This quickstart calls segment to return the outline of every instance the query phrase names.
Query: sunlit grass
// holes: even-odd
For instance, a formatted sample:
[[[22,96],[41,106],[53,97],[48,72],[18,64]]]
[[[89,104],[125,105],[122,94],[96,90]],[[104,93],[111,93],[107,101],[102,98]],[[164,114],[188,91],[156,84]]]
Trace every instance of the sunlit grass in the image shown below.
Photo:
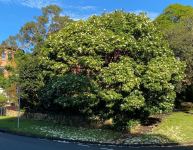
[[[154,134],[158,134],[163,135],[174,141],[175,141],[179,143],[186,143],[193,142],[193,115],[191,114],[181,112],[177,112],[175,113],[174,113],[165,118],[158,126],[153,129],[152,133]]]
[[[165,144],[169,143],[182,144],[193,143],[193,114],[189,113],[180,112],[176,112],[167,116],[156,126],[150,132],[140,135],[131,137],[126,140],[125,143],[130,144]]]

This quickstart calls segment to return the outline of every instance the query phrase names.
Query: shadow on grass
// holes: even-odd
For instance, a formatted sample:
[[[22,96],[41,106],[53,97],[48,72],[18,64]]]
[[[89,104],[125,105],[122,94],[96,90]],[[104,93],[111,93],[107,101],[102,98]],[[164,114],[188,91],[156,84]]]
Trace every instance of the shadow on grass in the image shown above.
[[[153,129],[157,128],[162,122],[163,118],[164,118],[168,115],[157,115],[159,116],[150,117],[142,122],[141,121],[141,125],[136,127],[137,128],[132,129],[130,134],[126,134],[124,138],[126,138],[125,143],[130,144],[137,144],[152,145],[150,144],[157,145],[182,145],[182,144],[179,140],[175,140],[175,139],[171,137],[174,135],[168,136],[167,134],[163,133],[164,134],[160,133],[152,132]],[[166,131],[167,133],[167,128]]]
[[[15,117],[0,117],[0,128],[2,129],[17,128],[17,118]]]
[[[164,135],[158,134],[131,134],[131,135],[127,137],[124,141],[124,144],[135,145],[155,145],[162,146],[175,145],[179,145],[181,144],[176,141],[175,141]]]

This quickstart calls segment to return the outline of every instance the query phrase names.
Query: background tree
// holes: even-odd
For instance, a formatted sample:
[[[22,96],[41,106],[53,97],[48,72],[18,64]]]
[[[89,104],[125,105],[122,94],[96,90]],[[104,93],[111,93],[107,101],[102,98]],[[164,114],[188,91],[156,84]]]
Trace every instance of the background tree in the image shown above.
[[[22,99],[22,107],[23,107],[29,111],[37,112],[35,111],[40,110],[40,106],[41,108],[40,103],[38,93],[43,85],[44,85],[42,77],[42,71],[40,67],[39,68],[39,63],[37,59],[33,56],[30,54],[26,54],[21,56],[20,55],[19,60],[20,62],[18,68],[18,73],[19,77],[18,82],[20,88]]]
[[[27,22],[24,26],[22,26],[18,34],[14,36],[9,36],[6,40],[2,42],[2,46],[5,46],[12,47],[15,49],[22,49],[28,52],[31,52],[40,48],[43,43],[49,34],[51,34],[58,31],[63,28],[70,23],[74,21],[67,16],[62,16],[61,14],[62,10],[59,6],[55,5],[48,5],[50,6],[43,7],[42,10],[42,15],[37,17],[36,16],[34,21]]]
[[[43,44],[46,38],[51,34],[58,31],[66,26],[71,22],[74,21],[67,16],[61,16],[62,9],[58,6],[54,5],[50,5],[42,8],[42,15],[35,17],[35,20],[28,22],[22,27],[17,35],[8,37],[9,38],[1,43],[3,49],[8,47],[13,49],[15,56],[14,60],[16,64],[17,68],[11,68],[10,66],[6,66],[6,69],[11,69],[11,75],[8,80],[2,77],[2,83],[4,89],[5,87],[4,81],[7,84],[6,88],[8,93],[13,93],[14,88],[12,85],[19,85],[23,93],[22,98],[23,106],[36,110],[35,108],[39,109],[41,107],[40,105],[39,98],[37,94],[40,90],[41,85],[42,87],[43,82],[41,78],[42,74],[41,73],[40,64],[36,56],[39,50]],[[26,53],[22,52],[25,51]],[[30,81],[33,80],[33,82]],[[12,84],[7,83],[13,83]]]
[[[26,48],[32,49],[37,46],[38,47],[40,47],[43,43],[47,36],[52,33],[58,31],[64,27],[69,23],[73,21],[72,19],[71,19],[67,16],[61,16],[62,9],[59,6],[55,5],[48,5],[50,6],[43,7],[42,10],[42,15],[38,17],[37,16],[35,21],[28,22],[21,28],[19,33],[18,35],[19,39],[23,46],[23,49]]]
[[[182,20],[183,20],[188,17],[192,16],[193,12],[193,10],[191,6],[186,6],[179,4],[173,4],[171,5],[170,5],[166,8],[165,9],[162,14],[157,17],[155,21],[156,21],[158,25],[161,29],[162,31],[167,32],[167,30],[169,30],[178,24],[182,22]]]
[[[174,52],[176,58],[180,59],[186,62],[187,65],[186,70],[186,77],[183,84],[183,90],[179,96],[179,99],[184,99],[188,101],[192,100],[193,95],[192,95],[193,75],[193,44],[192,46],[193,38],[193,7],[189,6],[184,6],[179,4],[175,4],[167,7],[164,11],[155,21],[158,25],[159,27],[164,33],[165,38],[168,40],[170,47]]]
[[[0,94],[1,101],[0,104],[1,102],[3,106],[9,99],[9,102],[11,102],[15,103],[16,99],[14,82],[13,77],[8,77],[10,78],[4,77],[3,70],[2,70],[0,74],[0,87],[2,91],[3,89],[3,93]]]
[[[6,48],[7,47],[15,49],[14,50],[18,49],[17,37],[15,36],[9,36],[6,40],[2,42],[1,46],[5,47]]]
[[[0,95],[0,107],[6,106],[5,105],[8,101],[8,99],[5,95],[1,94]]]

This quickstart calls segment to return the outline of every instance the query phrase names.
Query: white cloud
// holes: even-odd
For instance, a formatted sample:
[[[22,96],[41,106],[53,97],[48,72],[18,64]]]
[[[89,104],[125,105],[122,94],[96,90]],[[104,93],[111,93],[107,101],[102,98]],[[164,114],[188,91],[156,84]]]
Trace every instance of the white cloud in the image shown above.
[[[68,5],[64,4],[64,1],[58,0],[0,0],[0,3],[2,3],[10,5],[21,5],[32,8],[36,8],[41,9],[41,8],[49,5],[54,4],[61,6],[64,9],[63,14],[63,15],[67,15],[74,19],[74,20],[87,19],[90,15],[89,11],[95,11],[98,9],[94,6],[88,5]]]
[[[89,5],[82,6],[78,5],[63,5],[63,7],[64,11],[63,11],[62,15],[66,15],[71,17],[72,19],[77,20],[83,19],[84,20],[91,16],[93,14],[93,10],[95,12],[97,9],[97,7]],[[89,12],[92,11],[91,13]]]
[[[46,6],[51,4],[55,4],[60,5],[58,1],[56,0],[0,0],[1,3],[14,4],[18,4],[29,7],[33,8],[37,8],[39,9]]]
[[[75,13],[71,11],[65,11],[61,14],[64,16],[70,16],[72,19],[77,21],[78,20],[84,20],[90,17],[92,14],[83,14]]]
[[[84,19],[88,18],[91,14],[87,12],[92,11],[92,13],[102,14],[100,13],[102,12],[96,11],[97,7],[89,5],[82,6],[78,5],[64,5],[63,0],[63,2],[59,0],[0,0],[0,3],[10,4],[14,4],[21,5],[32,8],[36,8],[40,9],[48,5],[55,4],[60,6],[64,8],[64,10],[63,14],[66,15],[67,15],[76,20],[83,19]],[[129,11],[136,14],[142,13],[140,12],[145,12],[149,18],[151,18],[153,21],[159,14],[160,13],[151,11],[137,10],[132,10],[134,11]],[[104,12],[107,10],[105,9],[102,11]]]
[[[22,0],[21,3],[22,5],[34,8],[41,8],[51,4],[57,4],[59,3],[55,0]]]
[[[94,6],[80,6],[79,8],[83,10],[95,10],[97,8]]]
[[[13,4],[18,4],[29,7],[33,8],[37,8],[39,9],[48,5],[53,4],[61,5],[63,4],[58,1],[60,0],[0,0],[0,3]],[[64,8],[73,9],[85,11],[88,10],[95,10],[96,8],[97,7],[88,5],[84,6],[78,6],[66,5],[68,6],[64,6]]]
[[[141,10],[136,10],[132,11],[129,11],[136,14],[142,13],[146,13],[149,18],[153,20],[158,16],[159,16],[160,13],[158,12],[147,11]]]
[[[79,11],[82,10],[80,11],[92,10],[96,10],[96,7],[94,6],[89,5],[83,6],[78,6],[74,5],[76,6],[72,5],[64,5],[63,7],[66,9],[79,10]]]

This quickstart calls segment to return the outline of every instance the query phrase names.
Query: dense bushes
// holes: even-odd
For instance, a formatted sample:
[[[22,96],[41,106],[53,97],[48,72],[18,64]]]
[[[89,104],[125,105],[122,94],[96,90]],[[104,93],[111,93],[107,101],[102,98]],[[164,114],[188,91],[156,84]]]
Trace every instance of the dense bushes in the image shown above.
[[[43,106],[47,109],[48,109],[52,110],[54,105],[58,104],[64,108],[66,109],[65,112],[70,114],[77,113],[87,114],[92,114],[92,106],[94,106],[98,101],[96,98],[96,94],[97,94],[95,90],[94,83],[91,81],[86,77],[82,75],[77,75],[70,73],[68,73],[63,76],[55,78],[51,82],[47,84],[41,92],[41,99],[43,103]],[[58,111],[60,110],[56,110],[54,111]]]
[[[192,97],[193,89],[193,44],[192,46],[193,36],[193,7],[191,6],[186,6],[179,4],[172,4],[167,7],[162,14],[159,15],[155,20],[155,22],[164,34],[164,35],[168,42],[170,47],[173,51],[175,55],[175,57],[186,62],[187,66],[185,72],[185,77],[183,81],[182,90],[182,92],[178,95],[178,99],[176,102],[177,106],[180,107],[180,103],[183,101],[193,101]]]
[[[87,116],[97,115],[104,119],[107,118],[112,118],[115,126],[123,128],[130,124],[129,120],[143,119],[150,114],[170,111],[173,109],[176,92],[175,92],[177,84],[184,78],[183,74],[185,66],[182,62],[174,58],[173,52],[168,47],[167,43],[163,38],[161,33],[157,30],[152,22],[144,15],[137,15],[118,11],[113,13],[107,14],[100,16],[94,16],[85,21],[78,21],[69,25],[57,33],[49,36],[43,47],[37,55],[45,86],[41,87],[40,92],[40,96],[36,97],[41,104],[40,106],[48,109],[55,105],[61,106],[64,111],[68,110],[72,112],[78,112]]]

